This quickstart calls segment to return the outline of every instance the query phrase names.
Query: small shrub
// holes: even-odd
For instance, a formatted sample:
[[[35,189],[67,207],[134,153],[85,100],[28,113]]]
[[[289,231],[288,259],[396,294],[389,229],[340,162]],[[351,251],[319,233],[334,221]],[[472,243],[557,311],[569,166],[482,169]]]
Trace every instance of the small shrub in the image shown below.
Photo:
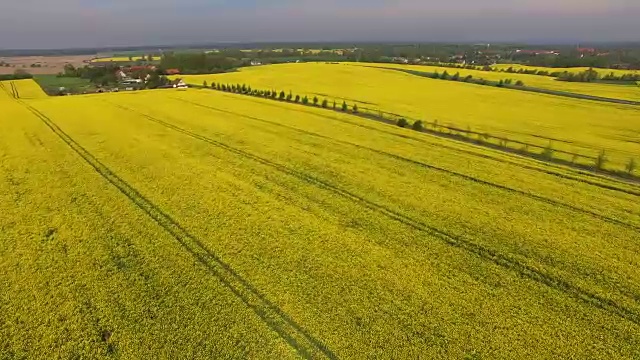
[[[629,162],[626,167],[626,172],[627,170],[628,174],[633,175],[638,166],[636,161],[633,157]]]
[[[419,120],[413,123],[412,129],[416,131],[422,131],[424,130],[424,126],[423,121]]]
[[[324,99],[322,103],[322,108],[327,108],[328,106],[328,100],[326,99]]]
[[[206,80],[202,82],[204,83],[201,85],[205,88],[209,87],[208,86],[208,84]]]
[[[290,91],[286,98],[286,100],[290,102],[291,100],[292,102],[293,96],[293,95],[291,91]]]
[[[302,102],[304,105],[308,105],[309,101],[308,97],[306,96],[304,96],[304,99],[303,97]]]
[[[596,169],[600,170],[604,169],[604,167],[608,160],[605,152],[603,149],[597,157],[595,161],[595,165]]]
[[[298,103],[299,103],[301,99],[299,95],[296,95],[295,98],[295,102]]]
[[[358,113],[358,105],[356,104],[354,104],[352,110],[353,113]]]
[[[409,125],[408,121],[404,118],[400,118],[397,122],[397,126],[404,128],[405,128]]]
[[[543,151],[541,155],[542,155],[542,157],[548,160],[551,160],[553,157],[555,151],[553,148],[551,142]]]
[[[284,91],[281,91],[279,95],[279,99],[281,100],[285,100],[286,99],[286,95]]]
[[[523,81],[519,80],[514,84],[517,86],[523,86],[525,85]]]
[[[343,112],[346,112],[348,110],[348,106],[344,100],[341,108]]]

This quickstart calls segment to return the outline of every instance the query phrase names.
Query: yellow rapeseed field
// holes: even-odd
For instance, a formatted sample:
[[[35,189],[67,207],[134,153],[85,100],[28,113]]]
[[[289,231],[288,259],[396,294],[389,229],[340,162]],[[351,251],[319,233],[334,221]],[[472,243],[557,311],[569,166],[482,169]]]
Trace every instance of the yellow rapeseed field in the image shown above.
[[[583,83],[559,81],[552,77],[535,75],[492,72],[478,70],[458,69],[440,67],[417,65],[381,64],[364,64],[364,66],[371,66],[404,69],[432,73],[437,72],[441,74],[446,70],[451,76],[458,72],[462,78],[470,75],[476,79],[485,79],[491,81],[498,81],[508,79],[512,79],[514,83],[519,80],[523,82],[525,86],[544,89],[610,98],[636,101],[640,101],[640,86],[597,83]]]
[[[640,109],[636,106],[615,104],[523,92],[515,90],[425,78],[392,70],[373,68],[361,65],[308,63],[278,65],[248,68],[232,73],[213,75],[196,75],[183,77],[187,82],[195,84],[209,83],[246,84],[259,89],[282,91],[333,101],[355,103],[363,110],[370,109],[374,112],[378,109],[407,117],[446,124],[536,144],[540,146],[576,153],[594,158],[604,150],[611,166],[622,171],[629,160],[640,155]],[[533,76],[551,82],[550,78]]]
[[[399,358],[488,359],[547,358],[630,359],[640,357],[640,263],[638,185],[436,137],[342,113],[209,90],[176,91],[172,89],[22,100],[0,90],[0,280],[0,358],[280,358]],[[374,93],[375,82],[360,81],[364,93]],[[414,76],[378,72],[407,79],[412,90]],[[377,71],[343,66],[344,71]],[[356,84],[344,83],[344,92]]]
[[[588,67],[556,68],[543,67],[535,66],[531,66],[516,64],[498,64],[493,66],[494,68],[501,69],[505,70],[511,67],[516,70],[523,69],[530,70],[543,71],[547,71],[551,73],[556,72],[562,72],[566,71],[572,73],[576,73],[583,72],[589,69],[591,69]],[[597,71],[600,75],[606,75],[612,73],[617,76],[620,76],[626,74],[640,74],[639,70],[610,69],[599,68],[590,68]]]

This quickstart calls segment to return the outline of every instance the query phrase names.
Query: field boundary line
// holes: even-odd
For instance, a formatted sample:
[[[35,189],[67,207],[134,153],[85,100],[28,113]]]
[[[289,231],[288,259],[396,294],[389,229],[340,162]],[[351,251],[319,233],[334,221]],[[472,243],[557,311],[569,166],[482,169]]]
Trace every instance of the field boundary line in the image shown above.
[[[285,341],[302,357],[308,359],[314,359],[318,357],[325,357],[331,359],[337,359],[336,355],[325,345],[305,330],[280,308],[269,300],[254,287],[249,281],[239,274],[228,264],[204,245],[200,240],[190,233],[175,220],[98,160],[88,151],[67,134],[52,120],[35,108],[21,101],[20,102],[35,115],[102,177],[110,183],[173,237],[197,260],[243,303],[257,315],[269,328],[275,332]]]
[[[407,135],[400,134],[361,124],[357,124],[334,117],[320,114],[302,109],[294,109],[282,105],[287,103],[268,101],[258,101],[254,97],[242,96],[235,96],[223,93],[222,96],[243,101],[247,101],[278,108],[309,114],[334,121],[348,124],[359,127],[418,142],[425,143],[443,148],[460,153],[508,164],[530,170],[539,172],[569,180],[580,182],[605,189],[636,196],[640,196],[640,192],[617,187],[610,184],[606,184],[580,178],[570,174],[563,174],[556,171],[539,168],[531,165],[521,164],[517,162],[505,159],[500,159],[487,154],[482,154],[468,150],[459,149],[451,146],[431,143],[419,138],[411,137]],[[584,176],[621,185],[635,186],[633,184],[622,182],[615,178],[610,176],[600,176],[595,173],[586,171],[573,167],[561,168],[559,164],[540,160],[533,157],[526,156],[486,146],[478,146],[478,144],[453,139],[429,132],[422,132],[422,134],[440,139],[445,138],[448,140],[452,140],[483,149],[493,150],[504,156],[508,156],[515,155],[528,161],[535,161],[541,165],[560,171],[564,171],[577,172],[580,176]]]
[[[151,116],[129,109],[143,116],[147,119],[188,136],[244,157],[299,179],[361,205],[370,210],[376,212],[416,230],[430,234],[449,245],[475,255],[482,259],[493,263],[526,278],[547,286],[590,305],[625,319],[640,326],[640,314],[612,300],[590,292],[570,283],[562,278],[550,275],[530,265],[524,264],[517,260],[494,250],[457,235],[451,234],[394,210],[366,199],[361,196],[306,173],[300,172],[243,150],[238,149],[218,141],[190,131]],[[124,110],[129,108],[113,104]]]
[[[526,197],[555,206],[559,206],[569,210],[591,216],[598,219],[609,223],[639,231],[640,231],[640,226],[612,218],[598,213],[561,202],[560,201],[514,188],[484,180],[443,168],[398,155],[341,140],[331,138],[312,132],[292,127],[272,121],[251,116],[217,108],[178,98],[171,98],[198,106],[204,107],[214,111],[262,122],[281,127],[307,135],[324,139],[340,144],[368,151],[392,158],[434,171],[444,173],[450,176],[458,178]],[[142,116],[148,117],[148,115],[134,110],[126,108],[130,111],[136,112]],[[168,126],[175,126],[172,123]],[[115,106],[121,106],[111,103]],[[154,120],[163,121],[158,119]]]

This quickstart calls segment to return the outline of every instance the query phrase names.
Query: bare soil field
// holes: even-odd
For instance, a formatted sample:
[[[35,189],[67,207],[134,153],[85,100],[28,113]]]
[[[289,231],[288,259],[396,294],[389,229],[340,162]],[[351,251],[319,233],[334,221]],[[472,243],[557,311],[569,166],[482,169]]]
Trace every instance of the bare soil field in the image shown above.
[[[69,63],[75,66],[81,66],[90,61],[95,56],[87,55],[68,55],[66,56],[37,56],[15,57],[0,57],[0,74],[10,74],[14,72],[18,69],[22,69],[32,74],[56,74],[62,71],[66,63]]]

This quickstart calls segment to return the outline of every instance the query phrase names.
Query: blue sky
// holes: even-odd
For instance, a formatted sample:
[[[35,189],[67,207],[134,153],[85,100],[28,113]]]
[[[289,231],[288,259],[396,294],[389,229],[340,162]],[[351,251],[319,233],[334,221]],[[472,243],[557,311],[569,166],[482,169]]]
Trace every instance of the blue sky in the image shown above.
[[[214,42],[309,41],[544,41],[552,42],[571,41],[622,41],[639,40],[640,28],[640,0],[458,0],[454,1],[406,0],[276,0],[268,2],[253,0],[8,0],[0,13],[0,48],[42,48],[116,46]]]

